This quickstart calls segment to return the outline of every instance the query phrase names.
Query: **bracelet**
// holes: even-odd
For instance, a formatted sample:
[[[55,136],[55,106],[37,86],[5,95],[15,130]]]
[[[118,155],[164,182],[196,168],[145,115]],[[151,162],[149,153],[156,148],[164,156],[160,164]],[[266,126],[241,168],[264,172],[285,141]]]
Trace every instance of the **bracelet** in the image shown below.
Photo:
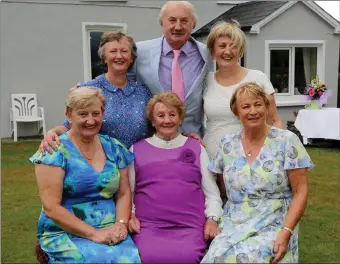
[[[219,218],[215,216],[208,216],[207,219],[210,219],[214,221],[218,224],[220,223],[220,218]]]
[[[284,226],[286,227],[281,228],[287,231],[292,235],[294,234],[294,231],[288,227]]]
[[[128,225],[126,221],[121,219],[117,221],[117,222],[122,224],[126,226],[127,228]]]

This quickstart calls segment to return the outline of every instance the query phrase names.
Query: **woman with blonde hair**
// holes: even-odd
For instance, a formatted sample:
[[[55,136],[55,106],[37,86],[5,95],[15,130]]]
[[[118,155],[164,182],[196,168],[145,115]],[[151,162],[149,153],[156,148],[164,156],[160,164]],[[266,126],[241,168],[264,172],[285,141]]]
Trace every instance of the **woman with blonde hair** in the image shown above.
[[[128,165],[134,160],[134,155],[130,152],[117,140],[108,136],[98,134],[102,125],[104,110],[106,102],[104,95],[97,89],[93,87],[84,87],[70,92],[66,102],[66,117],[71,126],[70,130],[60,136],[60,144],[55,152],[43,154],[38,150],[29,160],[35,165],[35,172],[41,201],[43,206],[38,223],[37,234],[41,249],[48,255],[49,263],[139,263],[140,259],[137,249],[128,233],[127,225],[131,214],[131,193],[128,176]]]
[[[169,91],[153,97],[147,104],[147,117],[152,123],[155,128],[156,132],[153,136],[135,143],[130,150],[135,153],[135,162],[129,166],[129,174],[131,189],[134,193],[134,202],[135,208],[130,221],[130,230],[135,233],[133,239],[139,251],[142,263],[199,263],[207,246],[206,241],[214,238],[219,232],[218,221],[223,212],[218,189],[212,173],[208,169],[209,160],[206,151],[197,140],[183,136],[177,131],[185,116],[185,106],[178,96]]]
[[[214,160],[209,165],[210,170],[222,177],[228,199],[224,207],[224,214],[221,220],[221,233],[213,240],[207,253],[201,263],[277,263],[281,261],[285,263],[298,263],[298,223],[306,208],[308,193],[308,169],[313,167],[310,157],[297,136],[292,132],[267,125],[266,122],[270,106],[271,99],[264,89],[255,83],[245,83],[236,89],[231,98],[230,105],[231,110],[242,124],[242,130],[235,133],[227,134],[221,138],[218,152]]]
[[[213,27],[207,39],[207,47],[210,53],[215,59],[218,67],[218,71],[208,73],[206,81],[206,85],[203,96],[204,104],[204,112],[207,118],[205,135],[203,141],[205,142],[210,159],[214,157],[218,149],[218,140],[227,133],[232,133],[241,129],[241,124],[229,109],[228,105],[235,89],[243,83],[250,82],[255,82],[264,88],[266,92],[270,97],[271,104],[267,118],[268,123],[280,128],[282,127],[282,123],[277,112],[274,96],[274,89],[268,77],[262,72],[258,70],[250,69],[241,66],[238,61],[244,56],[246,40],[245,35],[239,27],[239,25],[236,21],[232,23],[221,22]]]

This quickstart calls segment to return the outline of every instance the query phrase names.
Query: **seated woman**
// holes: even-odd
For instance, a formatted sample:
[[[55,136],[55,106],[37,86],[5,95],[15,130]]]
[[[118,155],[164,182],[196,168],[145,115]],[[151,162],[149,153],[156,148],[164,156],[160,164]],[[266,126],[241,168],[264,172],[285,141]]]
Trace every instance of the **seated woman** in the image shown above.
[[[98,54],[103,63],[107,68],[107,73],[98,76],[92,80],[80,85],[81,86],[93,86],[99,88],[105,97],[107,102],[105,107],[104,120],[101,128],[100,133],[116,138],[128,148],[134,143],[147,136],[148,131],[148,127],[145,115],[145,108],[148,101],[151,97],[149,89],[128,77],[128,71],[133,65],[137,55],[137,47],[132,37],[125,30],[120,30],[113,32],[104,32],[101,38],[98,50]],[[54,140],[59,144],[59,135],[67,131],[70,127],[69,123],[65,120],[64,125],[55,127],[49,130],[42,141],[40,147],[42,153],[46,150],[51,153],[50,146],[55,148]]]
[[[71,128],[68,132],[60,135],[60,144],[56,152],[43,154],[39,151],[29,159],[35,166],[35,170],[40,197],[43,206],[38,223],[37,234],[41,248],[47,253],[50,263],[60,262],[65,263],[133,263],[140,262],[137,248],[128,233],[127,225],[131,212],[131,193],[128,176],[128,165],[134,160],[134,155],[130,152],[117,140],[108,136],[98,134],[102,124],[105,105],[105,97],[95,87],[86,87],[72,91],[69,95],[66,102],[66,116]]]
[[[230,103],[231,110],[243,125],[243,129],[233,134],[228,134],[221,139],[218,154],[210,164],[209,169],[224,179],[228,200],[224,208],[224,214],[221,221],[222,231],[212,242],[208,251],[201,263],[276,263],[280,261],[287,263],[298,263],[298,223],[305,209],[307,202],[308,188],[307,177],[308,169],[313,167],[311,160],[297,136],[290,131],[268,126],[266,122],[267,115],[270,108],[270,97],[261,87],[254,83],[245,83],[236,89],[232,96]]]
[[[222,214],[222,202],[219,195],[219,191],[213,175],[208,169],[209,160],[205,150],[198,141],[192,138],[188,138],[178,133],[178,129],[185,116],[185,106],[177,96],[169,91],[153,97],[147,104],[147,117],[155,128],[156,132],[152,137],[139,141],[129,149],[135,153],[135,162],[129,166],[129,174],[131,189],[134,194],[135,213],[129,222],[130,230],[137,233],[132,237],[137,246],[143,263],[198,263],[203,256],[206,248],[206,241],[215,237],[219,232],[217,221]]]

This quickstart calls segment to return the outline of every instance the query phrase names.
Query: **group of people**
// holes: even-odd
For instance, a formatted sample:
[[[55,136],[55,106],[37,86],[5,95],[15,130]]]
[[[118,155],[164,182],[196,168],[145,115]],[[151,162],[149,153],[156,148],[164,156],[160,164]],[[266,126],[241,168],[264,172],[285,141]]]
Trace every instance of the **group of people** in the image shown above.
[[[102,34],[98,54],[107,67],[107,72],[69,92],[66,102],[65,123],[48,131],[40,145],[39,149],[29,160],[34,164],[41,201],[43,206],[39,220],[37,234],[40,247],[47,254],[49,262],[90,263],[224,263],[296,263],[298,259],[298,223],[306,207],[308,190],[307,174],[313,163],[296,135],[284,129],[276,109],[273,87],[268,77],[260,71],[241,67],[238,63],[245,50],[245,35],[237,24],[222,22],[212,28],[205,46],[191,37],[197,18],[193,5],[186,1],[167,1],[160,10],[159,20],[164,35],[160,38],[136,43],[126,31],[108,32]],[[216,72],[211,72],[213,57],[219,67]],[[206,115],[206,127],[202,124]]]

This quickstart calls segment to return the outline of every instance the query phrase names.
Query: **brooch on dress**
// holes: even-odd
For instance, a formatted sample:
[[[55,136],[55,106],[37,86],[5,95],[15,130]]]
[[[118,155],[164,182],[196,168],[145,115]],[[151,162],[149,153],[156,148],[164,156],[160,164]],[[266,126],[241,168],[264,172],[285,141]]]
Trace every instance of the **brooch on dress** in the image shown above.
[[[194,152],[190,149],[186,149],[182,151],[180,156],[180,160],[186,163],[194,163],[195,159],[196,161],[196,156]]]

